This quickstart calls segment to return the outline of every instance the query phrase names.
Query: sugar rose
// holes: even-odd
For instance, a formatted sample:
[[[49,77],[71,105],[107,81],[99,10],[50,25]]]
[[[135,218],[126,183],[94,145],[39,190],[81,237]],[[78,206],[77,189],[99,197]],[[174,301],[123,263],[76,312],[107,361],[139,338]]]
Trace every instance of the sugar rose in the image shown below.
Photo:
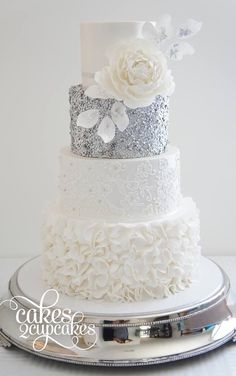
[[[149,106],[157,95],[169,96],[173,93],[175,85],[171,73],[167,65],[167,61],[163,53],[150,42],[143,39],[136,39],[121,42],[115,45],[107,54],[109,65],[104,67],[103,69],[95,74],[95,80],[100,87],[106,91],[109,95],[117,100],[122,100],[128,107],[133,108]]]

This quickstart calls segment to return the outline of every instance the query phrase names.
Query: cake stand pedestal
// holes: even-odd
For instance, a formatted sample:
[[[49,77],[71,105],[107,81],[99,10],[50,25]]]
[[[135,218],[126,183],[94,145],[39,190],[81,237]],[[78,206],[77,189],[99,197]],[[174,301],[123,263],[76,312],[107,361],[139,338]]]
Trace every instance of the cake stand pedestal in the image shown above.
[[[84,335],[74,345],[71,334],[52,334],[45,345],[45,339],[34,334],[22,337],[22,328],[16,318],[16,311],[20,309],[26,313],[33,309],[39,310],[40,299],[47,288],[44,284],[41,277],[40,258],[37,257],[22,265],[15,273],[9,281],[9,289],[7,297],[3,299],[0,308],[0,344],[6,347],[14,345],[21,349],[45,358],[86,365],[107,366],[137,366],[163,363],[191,357],[214,349],[228,342],[236,341],[236,305],[227,275],[220,267],[213,262],[203,257],[201,257],[199,282],[194,282],[190,288],[162,300],[150,300],[143,302],[127,303],[123,304],[81,300],[77,297],[61,296],[56,305],[57,308],[66,309],[70,308],[74,312],[82,311],[84,315],[83,322],[87,325],[94,324],[95,331],[92,336]],[[51,303],[49,295],[44,300],[44,306]],[[9,305],[9,299],[14,298],[14,307]]]

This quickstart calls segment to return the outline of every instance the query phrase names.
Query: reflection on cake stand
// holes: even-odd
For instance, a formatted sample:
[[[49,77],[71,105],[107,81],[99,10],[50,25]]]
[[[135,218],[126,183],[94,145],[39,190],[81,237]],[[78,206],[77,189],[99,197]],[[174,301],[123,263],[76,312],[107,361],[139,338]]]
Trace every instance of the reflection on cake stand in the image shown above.
[[[60,296],[60,301],[56,304],[60,308],[70,308],[73,312],[80,311],[84,313],[84,322],[95,324],[96,336],[96,344],[89,349],[91,338],[82,337],[78,345],[71,349],[67,348],[72,336],[64,335],[55,338],[52,336],[44,350],[39,352],[34,350],[32,345],[36,337],[32,336],[26,339],[20,337],[19,324],[16,320],[16,312],[9,308],[9,304],[2,304],[0,308],[0,344],[6,347],[12,344],[24,350],[46,358],[79,364],[103,366],[137,366],[163,363],[191,357],[214,349],[230,341],[236,340],[236,304],[233,298],[228,277],[220,267],[208,259],[201,257],[199,282],[193,283],[191,287],[179,293],[162,300],[149,300],[144,302],[128,303],[123,304],[81,300],[77,297]],[[18,307],[23,308],[26,312],[34,307],[34,303],[38,304],[46,288],[41,278],[40,258],[36,257],[23,265],[15,272],[9,283],[8,298],[15,297]]]

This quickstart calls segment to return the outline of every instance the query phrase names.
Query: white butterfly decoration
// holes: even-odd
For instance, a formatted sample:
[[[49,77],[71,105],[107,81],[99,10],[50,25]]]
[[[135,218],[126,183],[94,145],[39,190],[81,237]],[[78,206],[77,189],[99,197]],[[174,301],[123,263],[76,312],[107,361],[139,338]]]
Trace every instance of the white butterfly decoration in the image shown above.
[[[112,106],[110,112],[111,117],[107,115],[102,120],[98,127],[97,133],[102,139],[106,143],[112,141],[115,135],[116,126],[122,132],[126,129],[129,123],[129,119],[126,111],[126,107],[122,103],[117,101]],[[77,119],[77,126],[82,127],[87,129],[92,128],[98,123],[100,116],[99,109],[90,109],[80,113]]]
[[[194,49],[191,44],[190,44],[184,40],[193,36],[200,31],[202,24],[203,23],[190,19],[183,24],[175,30],[174,29],[171,22],[171,15],[163,15],[158,21],[154,23],[150,22],[146,22],[143,27],[142,32],[143,38],[149,40],[157,46],[169,59],[178,61],[182,59],[185,55],[191,55],[194,53]]]
[[[144,39],[147,39],[151,41],[156,45],[158,45],[165,41],[167,39],[171,38],[173,34],[173,27],[171,21],[171,16],[167,14],[162,16],[155,22],[155,27],[152,22],[146,22],[143,26],[142,31],[142,35]]]

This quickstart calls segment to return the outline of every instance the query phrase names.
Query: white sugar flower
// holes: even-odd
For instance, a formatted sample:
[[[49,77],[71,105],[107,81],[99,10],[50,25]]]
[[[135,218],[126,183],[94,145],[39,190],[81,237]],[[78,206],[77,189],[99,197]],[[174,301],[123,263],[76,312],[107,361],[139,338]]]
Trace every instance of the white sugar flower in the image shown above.
[[[80,113],[77,119],[77,126],[79,126],[85,128],[90,128],[94,127],[97,123],[99,119],[99,110],[95,109],[89,109],[91,110],[87,110]]]
[[[113,122],[109,116],[105,116],[101,122],[98,128],[97,134],[102,138],[105,143],[107,143],[111,141],[115,136],[115,126]]]
[[[121,41],[112,46],[107,54],[108,64],[95,74],[94,78],[95,84],[89,87],[85,91],[85,95],[91,98],[95,98],[106,99],[111,98],[116,100],[108,114],[101,119],[100,113],[98,109],[89,109],[79,114],[77,121],[77,126],[89,129],[92,128],[99,123],[97,133],[105,143],[109,143],[114,139],[116,132],[116,126],[121,133],[127,128],[129,121],[125,106],[134,109],[151,105],[157,95],[169,96],[173,93],[175,86],[171,72],[168,68],[167,63],[167,58],[174,60],[181,60],[186,55],[192,55],[195,49],[185,40],[195,35],[201,29],[202,23],[191,19],[188,20],[178,28],[174,30],[171,21],[171,16],[167,14],[162,16],[155,22],[148,22],[144,23],[141,34],[141,38],[131,39]]]
[[[115,102],[112,107],[111,110],[111,116],[113,121],[121,132],[125,130],[127,127],[129,123],[129,119],[126,113],[126,109],[124,105],[120,102]]]
[[[102,139],[106,143],[112,141],[115,136],[115,132],[116,126],[122,133],[126,129],[129,123],[129,119],[126,111],[126,107],[120,102],[114,102],[111,108],[110,113],[111,117],[107,115],[101,121],[98,127],[97,133]],[[89,129],[94,127],[99,121],[100,114],[98,109],[90,109],[80,113],[77,119],[77,126]],[[93,90],[93,87],[90,87],[91,91]],[[96,93],[98,93],[97,88],[96,89]],[[89,92],[88,88],[86,92]]]
[[[95,80],[100,87],[113,98],[120,101],[123,101],[125,105],[131,108],[144,107],[150,105],[157,95],[171,95],[174,89],[174,82],[170,71],[167,66],[167,62],[164,54],[153,45],[153,43],[143,39],[135,39],[120,42],[111,49],[108,54],[108,65],[95,74]]]

